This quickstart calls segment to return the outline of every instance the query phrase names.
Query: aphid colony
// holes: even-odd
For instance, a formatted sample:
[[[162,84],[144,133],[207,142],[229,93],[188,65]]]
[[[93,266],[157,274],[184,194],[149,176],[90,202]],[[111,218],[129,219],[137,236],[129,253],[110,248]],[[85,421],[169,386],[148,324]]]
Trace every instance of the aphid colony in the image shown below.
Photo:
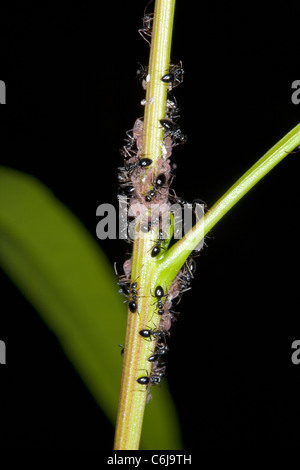
[[[170,161],[173,147],[184,143],[187,139],[176,121],[180,116],[176,100],[170,92],[182,82],[184,72],[181,61],[176,65],[170,64],[169,69],[161,78],[162,83],[166,84],[168,93],[165,117],[157,123],[163,130],[163,140],[161,144],[161,156],[153,167],[151,155],[143,155],[143,121],[140,117],[135,122],[132,130],[126,132],[125,142],[120,151],[125,163],[119,169],[118,179],[119,187],[119,199],[127,198],[129,208],[138,202],[152,209],[152,202],[157,207],[162,207],[169,212],[172,204],[176,203],[182,206],[186,201],[182,198],[177,197],[174,190],[170,190],[170,185],[173,179],[172,169]],[[196,267],[194,259],[190,256],[166,293],[161,285],[156,286],[154,293],[148,293],[155,298],[155,311],[161,317],[158,327],[142,329],[139,334],[146,341],[156,341],[155,350],[148,359],[150,374],[147,369],[146,375],[137,378],[137,384],[145,385],[148,393],[147,403],[151,396],[149,390],[151,385],[159,384],[166,372],[165,357],[169,349],[167,342],[170,333],[170,329],[178,314],[174,311],[174,307],[179,303],[182,293],[189,289]],[[131,259],[127,259],[123,265],[124,273],[119,279],[118,283],[120,288],[119,292],[127,297],[128,307],[132,314],[138,314],[138,304],[139,296],[138,279],[131,283]],[[164,245],[167,235],[162,227],[162,213],[156,217],[151,214],[151,222],[148,217],[140,223],[140,230],[146,233],[151,232],[156,235],[150,252],[152,259],[162,255],[165,249]],[[153,15],[145,12],[143,19],[143,27],[138,31],[148,44],[152,34]],[[137,73],[145,90],[147,87],[148,73],[147,67],[140,64]],[[145,99],[140,103],[145,105]]]
[[[195,273],[196,265],[194,258],[190,257],[185,263],[183,269],[178,273],[169,290],[165,292],[162,286],[158,285],[155,289],[154,293],[149,293],[155,298],[156,312],[161,317],[159,327],[152,328],[148,327],[139,331],[140,336],[148,341],[155,341],[156,343],[154,352],[148,357],[150,374],[146,370],[147,374],[136,379],[138,383],[147,387],[147,402],[151,399],[150,386],[155,385],[160,383],[166,371],[165,357],[169,350],[167,342],[170,335],[170,330],[173,323],[177,319],[178,313],[173,309],[179,304],[182,294],[186,291],[190,289],[190,285]],[[138,281],[130,283],[130,279],[125,274],[119,278],[118,284],[120,288],[119,293],[125,295],[128,300],[128,305],[130,312],[134,314],[138,312]],[[128,259],[124,264],[124,272],[128,268]],[[122,349],[122,357],[124,353],[124,349]]]

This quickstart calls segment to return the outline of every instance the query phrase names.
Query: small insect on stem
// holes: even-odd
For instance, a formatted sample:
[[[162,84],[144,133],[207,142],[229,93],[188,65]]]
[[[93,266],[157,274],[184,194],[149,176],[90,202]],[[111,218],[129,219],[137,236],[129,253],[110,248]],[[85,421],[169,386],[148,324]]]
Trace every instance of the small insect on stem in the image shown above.
[[[173,142],[173,146],[180,144],[185,143],[187,139],[187,136],[183,134],[178,124],[174,122],[169,119],[162,119],[159,121],[163,128],[166,133],[172,137]]]
[[[154,330],[148,329],[144,329],[138,332],[144,338],[152,340],[151,341],[159,338],[160,339],[165,339],[167,335],[168,336],[169,336],[169,332],[163,330],[155,329]]]
[[[138,67],[136,71],[136,74],[137,76],[140,80],[141,81],[145,80],[147,75],[148,75],[148,67],[138,62]]]
[[[196,264],[195,259],[191,258],[186,261],[180,277],[179,284],[180,292],[182,293],[186,291],[191,289],[190,285],[193,278],[194,278],[194,274],[196,270]]]
[[[168,85],[168,89],[171,90],[176,87],[183,82],[183,77],[184,71],[182,67],[182,63],[181,61],[176,65],[170,64],[169,71],[169,72],[162,77],[161,76],[161,81],[167,84]]]
[[[149,37],[150,39],[152,36],[152,31],[153,17],[153,13],[146,13],[147,7],[151,4],[153,0],[150,0],[146,6],[144,11],[144,15],[142,19],[143,25],[144,26],[140,29],[138,31],[142,38],[151,46],[150,42],[145,36]]]
[[[119,167],[120,172],[118,177],[120,184],[124,184],[123,183],[128,181],[129,176],[138,168],[142,169],[146,168],[152,164],[152,160],[149,158],[143,158],[141,159],[137,159],[137,161],[128,164],[123,167]]]
[[[136,313],[138,307],[137,300],[137,286],[138,286],[137,282],[133,282],[130,286],[130,297],[131,299],[128,304],[129,308],[129,309],[132,313]]]
[[[137,380],[138,383],[142,385],[156,385],[160,383],[165,374],[165,365],[161,367],[157,368],[154,373],[149,373],[146,369],[147,376],[139,377]]]
[[[125,348],[124,345],[120,344],[119,343],[119,347],[123,348],[121,350],[121,356],[124,357]]]
[[[169,350],[169,346],[165,343],[158,343],[154,352],[148,359],[149,362],[154,362],[158,361],[161,357],[161,356],[165,356]]]
[[[119,276],[117,269],[117,266],[115,261],[114,265],[114,269],[115,273],[118,278],[118,282],[117,283],[120,288],[119,290],[119,294],[124,294],[122,295],[128,296],[130,292],[129,286],[130,282],[129,278],[126,274],[122,275]]]
[[[151,202],[155,196],[158,191],[163,187],[166,181],[166,177],[165,174],[162,173],[157,176],[154,183],[153,189],[149,191],[145,197],[145,201],[147,202]]]
[[[166,104],[166,115],[169,119],[174,121],[174,120],[179,118],[180,117],[179,110],[175,97],[172,98],[174,99],[167,99]]]
[[[164,231],[161,229],[159,229],[159,237],[155,242],[155,244],[151,252],[151,257],[155,257],[159,255],[162,249],[163,249],[161,245],[166,238]]]
[[[158,310],[158,314],[161,315],[163,315],[164,311],[164,305],[162,301],[163,296],[164,297],[167,297],[167,294],[164,293],[164,289],[160,286],[157,286],[155,290],[155,292],[154,296],[155,296],[157,300],[156,302]]]
[[[127,276],[125,275],[119,277],[118,285],[120,286],[119,293],[122,294],[128,298],[128,305],[129,309],[132,313],[136,313],[138,308],[137,297],[138,299],[138,289],[137,291],[138,284],[136,281],[130,284],[130,282]],[[115,271],[117,275],[116,262],[114,265]]]

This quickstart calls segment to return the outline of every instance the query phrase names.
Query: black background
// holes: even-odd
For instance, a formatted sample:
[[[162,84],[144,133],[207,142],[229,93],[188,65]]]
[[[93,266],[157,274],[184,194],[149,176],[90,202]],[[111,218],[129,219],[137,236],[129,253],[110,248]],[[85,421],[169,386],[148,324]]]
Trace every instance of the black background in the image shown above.
[[[291,343],[300,336],[298,300],[299,232],[299,153],[289,156],[258,184],[213,230],[206,240],[207,246],[198,259],[193,289],[182,298],[180,320],[172,331],[167,376],[181,421],[185,449],[214,448],[297,447],[300,439],[299,418],[300,367],[291,363]],[[1,164],[35,175],[44,183],[76,214],[95,237],[96,209],[101,202],[116,203],[116,174],[122,161],[118,151],[125,133],[143,112],[140,102],[145,95],[135,74],[138,62],[147,64],[149,47],[139,36],[145,1],[62,3],[23,2],[10,8],[1,6],[0,79],[6,81],[7,105],[1,107]],[[201,197],[210,206],[261,156],[299,121],[300,106],[291,103],[292,81],[300,79],[298,26],[299,8],[296,3],[272,4],[272,11],[263,12],[260,7],[206,4],[194,11],[195,3],[177,0],[172,53],[173,64],[182,59],[185,72],[184,83],[174,92],[181,110],[180,125],[188,137],[187,144],[175,148],[172,159],[179,165],[173,188],[188,200]],[[1,369],[1,447],[74,448],[112,448],[113,429],[64,355],[55,337],[7,277],[1,272],[1,308],[0,338],[7,344],[7,366]],[[127,244],[108,239],[100,244],[111,261],[122,262]]]

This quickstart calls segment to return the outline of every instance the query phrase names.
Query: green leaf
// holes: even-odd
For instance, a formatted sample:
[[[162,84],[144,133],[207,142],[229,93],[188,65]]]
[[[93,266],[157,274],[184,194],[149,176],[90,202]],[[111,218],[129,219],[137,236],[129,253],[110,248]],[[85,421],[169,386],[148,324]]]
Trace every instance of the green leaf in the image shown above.
[[[78,219],[46,188],[34,178],[11,169],[0,167],[0,262],[7,273],[37,310],[59,340],[65,352],[76,368],[99,404],[110,419],[115,422],[117,411],[122,362],[118,344],[124,340],[126,323],[126,307],[117,292],[116,278],[112,268],[99,246]],[[177,420],[171,397],[166,387],[162,387],[155,395],[155,399],[149,405],[142,440],[143,449],[180,449]]]

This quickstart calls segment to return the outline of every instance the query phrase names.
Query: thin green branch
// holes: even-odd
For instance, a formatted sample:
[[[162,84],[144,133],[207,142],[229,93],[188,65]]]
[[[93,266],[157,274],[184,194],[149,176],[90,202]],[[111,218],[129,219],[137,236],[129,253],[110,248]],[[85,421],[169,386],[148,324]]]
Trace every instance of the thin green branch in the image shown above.
[[[163,277],[167,280],[174,277],[180,269],[191,252],[201,241],[204,237],[231,208],[270,171],[292,151],[300,144],[300,124],[298,124],[264,155],[222,196],[196,225],[179,241],[169,250],[160,265],[160,270],[159,277]]]

